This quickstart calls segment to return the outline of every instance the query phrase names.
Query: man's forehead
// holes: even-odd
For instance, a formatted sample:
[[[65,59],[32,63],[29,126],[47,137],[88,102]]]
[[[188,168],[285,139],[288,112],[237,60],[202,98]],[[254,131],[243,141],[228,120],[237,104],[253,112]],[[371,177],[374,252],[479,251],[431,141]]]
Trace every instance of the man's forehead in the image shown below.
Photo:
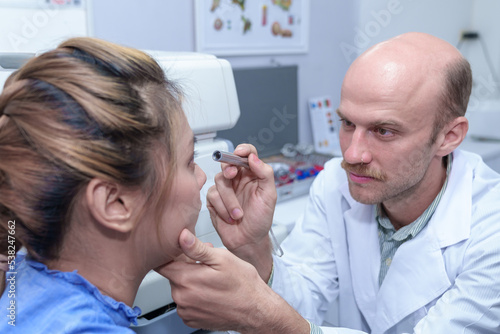
[[[381,64],[379,68],[375,69],[369,64],[355,69],[346,75],[341,92],[340,111],[347,116],[352,112],[358,113],[360,108],[371,110],[386,111],[382,113],[376,113],[376,116],[381,116],[385,118],[391,116],[397,119],[411,119],[415,117],[425,117],[426,111],[431,111],[441,100],[443,86],[442,81],[442,76],[436,73],[430,74],[416,67],[408,67],[403,64],[389,61]]]

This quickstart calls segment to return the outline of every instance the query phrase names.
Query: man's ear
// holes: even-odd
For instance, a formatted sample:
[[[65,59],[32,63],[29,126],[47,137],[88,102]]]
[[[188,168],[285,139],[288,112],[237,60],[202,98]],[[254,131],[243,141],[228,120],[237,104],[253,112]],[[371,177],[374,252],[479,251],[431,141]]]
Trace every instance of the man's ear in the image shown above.
[[[454,150],[461,144],[465,137],[467,133],[468,129],[468,121],[464,116],[455,118],[452,122],[445,126],[444,137],[440,146],[438,150],[438,154],[442,156],[446,156]]]
[[[138,206],[137,200],[130,191],[126,191],[124,187],[115,183],[95,178],[88,183],[86,190],[86,198],[90,213],[96,221],[97,221],[103,226],[109,229],[124,233],[130,232],[133,228],[135,223],[134,218],[134,212]]]

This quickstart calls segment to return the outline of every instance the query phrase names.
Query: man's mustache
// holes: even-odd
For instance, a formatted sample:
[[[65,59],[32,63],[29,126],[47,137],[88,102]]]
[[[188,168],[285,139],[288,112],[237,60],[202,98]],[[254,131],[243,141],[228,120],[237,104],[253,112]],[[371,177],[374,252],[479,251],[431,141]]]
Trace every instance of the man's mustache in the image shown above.
[[[366,177],[370,177],[380,181],[385,181],[388,179],[387,178],[386,174],[378,170],[370,168],[368,165],[364,164],[352,164],[348,163],[344,160],[342,160],[341,165],[342,168],[348,172],[351,173],[361,176]]]

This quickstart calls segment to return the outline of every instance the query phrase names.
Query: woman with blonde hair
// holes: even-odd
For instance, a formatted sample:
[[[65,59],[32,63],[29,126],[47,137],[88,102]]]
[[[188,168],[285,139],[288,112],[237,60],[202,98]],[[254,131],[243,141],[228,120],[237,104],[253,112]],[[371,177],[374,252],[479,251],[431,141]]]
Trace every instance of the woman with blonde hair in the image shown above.
[[[132,332],[127,326],[135,322],[140,310],[131,307],[140,284],[147,272],[171,261],[182,253],[177,242],[184,228],[193,232],[201,205],[199,193],[207,177],[194,162],[194,138],[181,107],[179,92],[152,58],[140,51],[89,38],[76,38],[65,42],[55,49],[35,57],[9,77],[0,98],[0,251],[7,259],[3,266],[6,285],[0,300],[0,332],[38,333],[105,332]]]

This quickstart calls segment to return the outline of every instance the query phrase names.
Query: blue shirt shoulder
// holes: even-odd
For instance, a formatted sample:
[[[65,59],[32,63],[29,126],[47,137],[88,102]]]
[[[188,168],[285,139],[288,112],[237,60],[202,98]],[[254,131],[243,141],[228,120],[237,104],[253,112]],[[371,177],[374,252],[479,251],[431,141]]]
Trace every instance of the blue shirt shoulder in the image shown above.
[[[76,272],[63,272],[49,269],[43,264],[28,258],[23,253],[16,257],[16,270],[7,274],[6,288],[0,299],[0,333],[134,333],[129,327],[131,323],[136,324],[136,320],[141,311],[137,307],[133,309],[122,302],[118,302],[110,297],[102,294],[97,288]]]

